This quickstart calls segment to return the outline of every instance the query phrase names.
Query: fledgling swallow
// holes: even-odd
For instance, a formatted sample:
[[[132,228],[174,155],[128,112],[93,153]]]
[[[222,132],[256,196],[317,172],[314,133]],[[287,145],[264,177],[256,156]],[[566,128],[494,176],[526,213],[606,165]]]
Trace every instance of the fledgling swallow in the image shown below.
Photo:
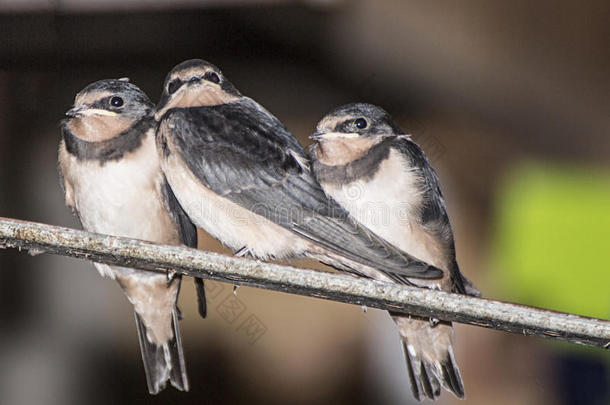
[[[308,149],[314,174],[328,196],[334,199],[365,227],[402,250],[444,271],[442,278],[431,280],[410,280],[419,286],[464,294],[479,294],[461,274],[456,259],[453,235],[437,175],[419,146],[397,126],[386,111],[371,104],[348,104],[333,110],[318,123],[316,131],[311,137],[315,141]],[[419,400],[439,397],[442,386],[460,398],[464,397],[463,383],[453,352],[453,330],[450,322],[435,323],[420,317],[391,315],[398,326],[403,343],[414,396]],[[385,281],[396,282],[379,271],[374,278]]]
[[[279,120],[253,100],[242,95],[217,67],[197,58],[178,64],[167,76],[155,116],[158,122],[157,143],[162,168],[174,193],[191,220],[238,254],[263,259],[280,259],[299,256],[312,258],[337,268],[367,276],[382,271],[389,279],[406,281],[407,277],[428,279],[441,277],[441,271],[400,251],[361,226],[333,201],[327,197],[311,173],[304,149]]]
[[[126,79],[97,81],[89,85],[76,95],[74,105],[66,114],[67,118],[61,122],[62,137],[59,147],[59,171],[67,205],[78,217],[85,231],[140,239],[166,244],[197,247],[196,229],[179,205],[167,183],[161,170],[155,143],[154,106],[144,92]],[[103,264],[93,263],[101,275],[117,280],[134,307],[136,321],[149,392],[155,394],[164,389],[168,380],[177,389],[185,391],[189,389],[178,322],[180,316],[176,303],[181,282],[180,277],[169,277],[163,274]],[[198,280],[196,284],[199,296],[200,315],[205,316],[205,298],[202,280]]]

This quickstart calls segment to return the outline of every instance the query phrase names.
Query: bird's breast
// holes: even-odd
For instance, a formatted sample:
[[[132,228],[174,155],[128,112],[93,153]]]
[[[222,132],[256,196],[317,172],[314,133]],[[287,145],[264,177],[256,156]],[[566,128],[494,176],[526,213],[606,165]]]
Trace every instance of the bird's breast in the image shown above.
[[[395,246],[419,259],[443,269],[447,268],[442,245],[438,243],[433,235],[420,225],[418,220],[423,202],[424,191],[417,171],[411,168],[408,161],[396,150],[391,150],[386,159],[380,162],[374,175],[342,184],[322,183],[325,192],[339,203],[359,222]]]
[[[309,243],[288,230],[214,192],[207,187],[194,175],[175,148],[170,137],[166,139],[170,153],[162,158],[162,167],[168,181],[177,199],[193,223],[207,232],[233,250],[238,250],[246,247],[254,257],[263,259],[270,258],[282,258],[292,256],[297,256],[309,249]]]
[[[161,171],[152,133],[146,136],[139,148],[125,155],[120,159],[101,163],[97,161],[80,161],[73,156],[65,153],[60,158],[64,179],[73,191],[74,204],[85,230],[94,232],[142,239],[160,243],[179,244],[180,242],[177,226],[167,211],[161,191],[163,176]]]

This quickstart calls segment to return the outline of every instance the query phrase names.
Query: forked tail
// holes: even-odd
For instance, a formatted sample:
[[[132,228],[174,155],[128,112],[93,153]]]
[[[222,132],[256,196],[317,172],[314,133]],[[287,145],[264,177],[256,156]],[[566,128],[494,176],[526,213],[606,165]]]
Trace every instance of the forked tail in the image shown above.
[[[140,316],[135,312],[136,322],[144,366],[148,385],[148,389],[151,394],[156,394],[163,390],[166,386],[167,380],[169,380],[172,386],[182,391],[189,391],[189,385],[186,371],[178,320],[177,310],[174,307],[172,321],[172,326],[173,336],[165,342],[161,344],[154,343],[151,338]]]
[[[415,317],[394,316],[394,320],[398,324],[402,341],[413,394],[416,399],[420,401],[426,398],[433,400],[440,396],[442,386],[459,398],[464,399],[464,388],[459,369],[455,360],[452,346],[453,340],[453,329],[450,323],[442,322],[433,325],[430,321]]]

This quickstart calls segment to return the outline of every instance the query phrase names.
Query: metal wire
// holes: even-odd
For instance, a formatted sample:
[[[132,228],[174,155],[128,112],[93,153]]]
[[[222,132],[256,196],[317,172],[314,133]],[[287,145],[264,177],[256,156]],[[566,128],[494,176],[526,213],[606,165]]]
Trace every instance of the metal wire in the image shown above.
[[[610,321],[586,317],[509,303],[376,281],[228,256],[194,249],[162,245],[138,240],[91,233],[78,230],[0,217],[0,247],[8,247],[75,257],[100,262],[155,271],[171,272],[243,285],[360,305],[468,324],[524,335],[533,335],[606,349],[610,349]]]

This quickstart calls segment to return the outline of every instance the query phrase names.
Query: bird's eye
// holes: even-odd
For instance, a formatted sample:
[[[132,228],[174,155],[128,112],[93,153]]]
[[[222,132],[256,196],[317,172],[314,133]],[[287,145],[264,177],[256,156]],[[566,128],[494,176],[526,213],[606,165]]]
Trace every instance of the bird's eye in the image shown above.
[[[175,93],[181,86],[182,85],[182,81],[179,79],[172,79],[174,80],[170,81],[167,87],[167,91],[170,95]]]
[[[359,129],[365,129],[368,125],[367,121],[363,118],[359,118],[354,121],[355,126]]]
[[[110,99],[110,103],[112,107],[120,107],[124,104],[124,100],[120,97],[119,96],[115,96]]]
[[[217,84],[220,83],[220,79],[219,75],[216,72],[212,71],[207,71],[204,75],[203,79],[204,78],[207,81]]]

